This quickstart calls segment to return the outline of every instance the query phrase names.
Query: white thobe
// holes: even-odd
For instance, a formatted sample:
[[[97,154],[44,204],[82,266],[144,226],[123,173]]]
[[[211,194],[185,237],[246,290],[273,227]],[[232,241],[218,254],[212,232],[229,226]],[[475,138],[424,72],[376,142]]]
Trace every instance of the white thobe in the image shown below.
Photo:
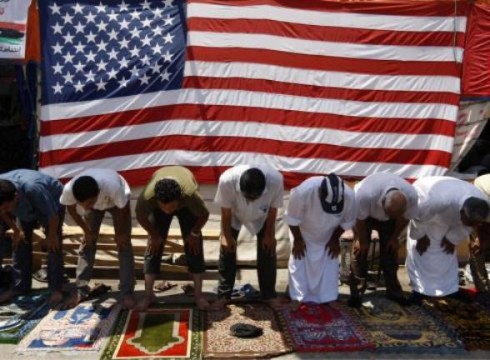
[[[465,181],[449,177],[438,176],[422,178],[418,180],[413,184],[419,194],[419,212],[417,218],[410,222],[407,241],[407,268],[411,286],[414,291],[429,296],[445,296],[457,292],[459,283],[458,278],[458,264],[456,252],[447,255],[441,247],[441,243],[444,237],[456,246],[467,238],[472,229],[462,223],[460,213],[463,203],[470,197],[477,197],[485,200],[485,195],[473,185]],[[416,249],[417,240],[425,235],[430,239],[430,245],[421,257]]]
[[[352,228],[355,222],[356,216],[355,196],[353,191],[346,184],[344,198],[344,207],[342,212],[338,214],[329,214],[324,211],[320,202],[319,191],[323,176],[309,178],[291,191],[289,203],[284,219],[291,226],[299,226],[306,248],[305,257],[297,261],[291,253],[289,260],[289,291],[291,299],[303,302],[325,303],[336,300],[338,296],[339,258],[332,259],[326,250],[326,246],[336,228],[340,226],[345,230]],[[294,238],[290,233],[290,237],[292,244]]]

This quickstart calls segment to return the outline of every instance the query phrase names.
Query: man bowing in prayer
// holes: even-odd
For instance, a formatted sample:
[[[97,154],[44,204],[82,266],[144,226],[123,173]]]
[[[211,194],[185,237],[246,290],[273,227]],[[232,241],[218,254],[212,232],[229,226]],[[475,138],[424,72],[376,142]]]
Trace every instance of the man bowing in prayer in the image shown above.
[[[419,196],[419,215],[410,222],[407,246],[407,268],[413,293],[411,299],[413,303],[419,304],[425,295],[438,297],[447,296],[458,297],[458,263],[455,246],[467,239],[473,227],[478,226],[485,221],[489,213],[489,207],[485,195],[472,184],[456,178],[439,176],[422,178],[415,182],[414,186]]]
[[[236,248],[239,232],[242,225],[246,227],[250,233],[257,236],[257,265],[259,285],[262,299],[273,307],[280,307],[280,302],[275,289],[277,269],[276,262],[276,248],[275,227],[277,211],[283,204],[283,178],[280,172],[266,165],[255,166],[245,165],[239,165],[225,171],[220,177],[215,201],[221,208],[221,243],[219,263],[219,270],[220,278],[218,290],[218,300],[212,304],[212,309],[219,309],[223,307],[229,302],[234,285],[237,268],[236,263]]]
[[[410,305],[403,295],[401,286],[397,277],[398,263],[398,239],[402,230],[407,226],[409,220],[417,214],[417,194],[414,188],[404,179],[396,175],[388,173],[377,173],[367,177],[354,187],[357,206],[357,220],[355,228],[356,239],[353,245],[353,259],[351,263],[350,286],[351,294],[348,305],[352,307],[360,307],[362,302],[360,295],[366,288],[367,266],[367,257],[372,230],[377,230],[379,237],[380,259],[380,266],[383,272],[386,285],[386,297],[402,305]]]
[[[63,187],[59,181],[47,175],[37,171],[25,169],[18,169],[0,175],[0,217],[13,231],[13,286],[0,296],[0,303],[11,300],[15,296],[28,293],[32,288],[33,244],[33,232],[39,223],[45,228],[46,237],[42,244],[43,251],[47,251],[48,270],[48,284],[51,295],[49,300],[52,307],[58,306],[63,299],[62,289],[64,269],[62,249],[62,229],[65,212],[65,207],[60,204],[59,200]]]
[[[356,208],[354,191],[344,184],[341,178],[334,174],[323,177],[318,176],[307,179],[297,187],[292,189],[285,219],[291,230],[292,251],[289,261],[289,294],[296,306],[301,302],[325,303],[336,300],[338,295],[339,262],[338,258],[340,251],[340,237],[343,232],[353,227],[356,219]]]

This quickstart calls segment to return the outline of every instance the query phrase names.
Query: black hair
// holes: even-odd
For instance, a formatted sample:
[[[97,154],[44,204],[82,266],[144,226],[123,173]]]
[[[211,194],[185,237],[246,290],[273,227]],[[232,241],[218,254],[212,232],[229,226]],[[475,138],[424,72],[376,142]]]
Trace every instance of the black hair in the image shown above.
[[[479,222],[485,221],[489,214],[490,210],[489,204],[485,200],[475,197],[470,197],[464,201],[463,206],[463,211],[468,219]]]
[[[166,178],[158,181],[155,185],[154,191],[155,193],[155,198],[159,201],[165,204],[181,199],[182,195],[182,190],[179,184],[175,179]]]
[[[4,179],[0,179],[0,204],[14,200],[17,190],[15,186],[11,181]]]
[[[94,178],[90,176],[79,176],[74,182],[72,188],[73,195],[78,202],[83,202],[99,195],[100,191],[98,184]]]
[[[261,170],[257,168],[250,168],[243,173],[240,178],[240,190],[246,195],[250,195],[253,197],[259,197],[263,192],[265,188],[266,182],[265,176]]]

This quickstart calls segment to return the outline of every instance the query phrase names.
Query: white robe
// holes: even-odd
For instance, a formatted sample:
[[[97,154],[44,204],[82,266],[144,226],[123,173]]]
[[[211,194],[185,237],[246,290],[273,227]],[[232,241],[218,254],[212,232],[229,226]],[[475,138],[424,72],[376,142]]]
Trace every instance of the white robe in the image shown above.
[[[339,214],[328,214],[322,208],[319,197],[319,188],[324,177],[313,177],[308,179],[291,191],[289,203],[285,216],[285,221],[291,226],[299,226],[302,235],[306,245],[305,257],[297,261],[291,253],[289,260],[289,292],[292,299],[304,302],[324,303],[336,300],[338,296],[339,258],[332,259],[325,248],[335,229],[340,226],[345,230],[352,228],[355,222],[356,212],[354,192],[346,184],[345,189],[343,211]],[[294,235],[290,234],[291,244],[293,244]]]
[[[471,231],[471,227],[467,227],[461,222],[460,211],[465,200],[471,197],[486,198],[476,187],[469,183],[455,178],[438,176],[422,178],[418,180],[413,184],[419,195],[419,215],[410,222],[407,240],[407,268],[411,286],[414,291],[429,296],[445,296],[458,291],[459,282],[458,275],[458,262],[456,252],[449,254],[445,253],[441,247],[441,242],[444,237],[453,244],[457,245],[465,240]],[[430,239],[430,245],[424,254],[420,256],[416,249],[417,240],[425,235]]]

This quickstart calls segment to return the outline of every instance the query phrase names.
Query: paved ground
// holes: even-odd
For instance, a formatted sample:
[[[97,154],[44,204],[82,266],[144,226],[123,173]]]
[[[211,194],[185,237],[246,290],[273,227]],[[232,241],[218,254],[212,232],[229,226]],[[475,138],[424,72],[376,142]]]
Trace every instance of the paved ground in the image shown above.
[[[373,354],[365,352],[353,353],[341,352],[343,353],[316,353],[290,354],[278,357],[277,359],[289,360],[298,359],[406,359],[431,359],[435,358],[454,359],[490,359],[490,352],[472,352],[462,358],[461,355],[440,357],[432,355],[428,356],[408,354],[399,354],[389,355]],[[0,345],[0,360],[15,359],[38,359],[40,358],[52,360],[95,360],[99,358],[99,354],[89,354],[78,352],[63,353],[63,352],[38,353],[28,356],[15,353],[15,345]],[[192,302],[192,299],[184,295],[179,286],[189,282],[182,281],[174,282],[180,285],[173,289],[163,293],[158,297],[165,302]],[[255,270],[246,269],[241,271],[238,275],[237,285],[249,283],[257,288],[257,278]],[[282,293],[286,290],[287,280],[287,270],[281,269],[278,273],[277,290]],[[209,293],[209,298],[214,299],[214,290],[217,284],[216,280],[206,280],[204,283],[204,290]],[[408,290],[408,280],[405,269],[400,269],[400,278],[404,289]],[[114,280],[94,280],[111,285],[113,289],[117,289],[118,282]],[[143,285],[143,281],[138,281],[137,288],[138,297],[142,295]],[[348,287],[344,285],[339,288],[341,293],[348,294]]]

